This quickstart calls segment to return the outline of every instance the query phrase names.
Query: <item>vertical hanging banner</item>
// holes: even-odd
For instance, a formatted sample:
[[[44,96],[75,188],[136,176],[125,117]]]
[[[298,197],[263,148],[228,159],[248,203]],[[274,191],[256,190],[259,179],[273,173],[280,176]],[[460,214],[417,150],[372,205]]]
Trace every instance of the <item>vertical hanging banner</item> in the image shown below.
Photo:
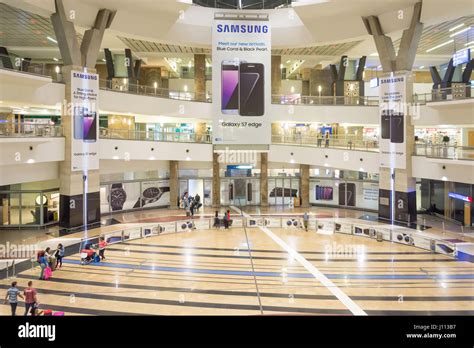
[[[380,127],[381,131],[380,140],[380,166],[399,169],[406,169],[407,155],[406,135],[407,127],[406,123],[408,118],[407,91],[408,75],[395,75],[393,76],[380,78]]]
[[[94,170],[99,169],[98,119],[98,105],[99,79],[97,74],[87,73],[80,71],[71,71],[71,105],[70,109],[71,117],[71,171]]]
[[[214,18],[212,55],[213,65],[212,73],[213,87],[213,144],[270,144],[271,138],[271,122],[270,117],[271,93],[271,31],[267,14],[254,14],[240,15],[216,13]]]

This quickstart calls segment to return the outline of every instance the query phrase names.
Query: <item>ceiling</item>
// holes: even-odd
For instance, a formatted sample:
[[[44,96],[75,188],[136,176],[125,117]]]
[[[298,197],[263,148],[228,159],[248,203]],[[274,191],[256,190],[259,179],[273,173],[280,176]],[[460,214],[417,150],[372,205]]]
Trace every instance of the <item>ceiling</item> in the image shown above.
[[[417,0],[309,0],[306,5],[288,9],[270,10],[272,26],[273,54],[282,55],[282,60],[303,59],[305,67],[326,62],[336,62],[344,54],[354,57],[368,55],[368,63],[375,65],[379,64],[377,56],[370,56],[376,52],[372,37],[366,34],[360,15],[378,14],[383,28],[393,39],[397,50],[402,31],[408,24],[411,18],[410,8]],[[211,21],[205,20],[213,9],[191,6],[189,1],[165,0],[64,0],[66,9],[77,8],[77,17],[74,21],[80,41],[81,35],[90,25],[98,8],[110,8],[118,11],[111,28],[105,32],[102,48],[108,48],[117,53],[128,47],[139,57],[149,64],[156,64],[163,61],[163,57],[191,57],[195,54],[210,54]],[[54,0],[0,0],[0,46],[5,46],[12,52],[24,57],[51,59],[59,56],[58,45],[46,38],[55,36],[49,17],[54,9]],[[424,0],[422,18],[425,24],[417,55],[416,65],[437,65],[448,60],[455,49],[463,48],[466,43],[474,40],[474,28],[456,36],[453,43],[430,52],[426,50],[449,40],[450,28],[462,23],[474,26],[474,8],[472,1],[460,0],[451,0],[452,6],[437,6],[442,0]],[[392,18],[402,8],[405,12],[404,20],[395,22]],[[292,44],[281,44],[283,35]],[[292,20],[288,11],[293,11],[297,16]],[[461,17],[453,13],[469,14]],[[99,59],[103,58],[102,51]]]
[[[423,55],[428,53],[432,55],[451,55],[456,51],[460,49],[465,48],[467,43],[474,41],[474,15],[470,16],[465,16],[458,19],[424,27],[418,48],[417,54]],[[426,51],[446,42],[453,39],[453,42],[428,52]],[[470,27],[470,29],[452,37],[449,36]],[[394,41],[394,44],[397,49],[397,51],[401,40]]]

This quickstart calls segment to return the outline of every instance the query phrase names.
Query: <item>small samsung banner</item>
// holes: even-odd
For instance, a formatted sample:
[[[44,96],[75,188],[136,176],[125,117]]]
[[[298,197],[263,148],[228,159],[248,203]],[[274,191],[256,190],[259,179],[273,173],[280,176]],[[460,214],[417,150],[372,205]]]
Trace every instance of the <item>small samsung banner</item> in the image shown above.
[[[407,154],[406,151],[406,138],[407,106],[407,75],[401,75],[397,76],[385,77],[379,79],[380,103],[380,127],[381,131],[380,138],[380,166],[385,167],[401,169],[406,169]]]
[[[213,144],[270,144],[271,138],[271,125],[269,108],[271,104],[271,32],[267,15],[259,15],[252,19],[226,19],[224,13],[221,17],[216,14],[213,27],[213,42],[212,53],[213,67],[212,71],[213,89]]]
[[[71,170],[76,171],[99,170],[98,121],[99,114],[98,109],[99,78],[97,74],[87,73],[79,71],[71,71],[71,106],[70,110],[71,114]]]

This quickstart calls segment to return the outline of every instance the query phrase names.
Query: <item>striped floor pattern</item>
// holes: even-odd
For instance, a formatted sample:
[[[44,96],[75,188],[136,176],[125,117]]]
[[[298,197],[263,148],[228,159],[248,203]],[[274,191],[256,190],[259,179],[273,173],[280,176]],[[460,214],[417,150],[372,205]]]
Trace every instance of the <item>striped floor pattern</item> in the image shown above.
[[[20,288],[25,287],[28,280],[33,280],[42,308],[65,312],[69,315],[283,315],[293,314],[314,315],[352,315],[350,308],[298,261],[259,228],[245,229],[193,231],[164,235],[110,245],[106,253],[107,261],[97,264],[81,265],[78,253],[67,258],[62,269],[55,271],[52,279],[45,281],[36,280],[40,269],[32,269],[19,274],[17,278]],[[461,314],[474,315],[474,265],[412,247],[346,235],[322,235],[301,230],[271,229],[272,233],[297,252],[355,304],[368,315],[436,315]],[[0,314],[9,315],[9,306],[1,305]],[[9,280],[0,282],[3,291],[8,288]],[[22,312],[22,304],[17,311]]]

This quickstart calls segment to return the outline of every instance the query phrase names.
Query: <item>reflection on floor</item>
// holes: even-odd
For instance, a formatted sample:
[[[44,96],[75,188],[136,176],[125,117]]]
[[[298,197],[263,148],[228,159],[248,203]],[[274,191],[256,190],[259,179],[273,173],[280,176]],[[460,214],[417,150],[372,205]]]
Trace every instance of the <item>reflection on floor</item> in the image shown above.
[[[405,245],[342,234],[326,235],[295,229],[236,228],[228,230],[196,230],[163,235],[111,245],[106,252],[106,262],[81,266],[79,253],[67,258],[62,269],[54,272],[53,278],[47,281],[35,280],[40,272],[38,268],[28,270],[18,275],[17,279],[22,289],[30,279],[34,281],[42,308],[63,311],[68,315],[123,315],[127,314],[174,315],[208,314],[249,315],[301,314],[322,315],[350,315],[357,313],[372,315],[427,315],[462,314],[474,315],[474,264]],[[115,218],[129,223],[141,220],[161,218],[168,216],[183,216],[182,211],[161,210],[152,212],[128,213]],[[336,214],[340,217],[357,218],[361,213],[354,211],[332,210],[332,216]],[[277,214],[279,209],[245,209],[250,214]],[[312,209],[313,213],[326,215],[331,214],[328,209]],[[9,306],[1,305],[0,314],[9,315]],[[203,210],[195,218],[213,214],[211,210]],[[0,281],[0,287],[5,291],[10,281]],[[303,212],[295,209],[287,214]]]

